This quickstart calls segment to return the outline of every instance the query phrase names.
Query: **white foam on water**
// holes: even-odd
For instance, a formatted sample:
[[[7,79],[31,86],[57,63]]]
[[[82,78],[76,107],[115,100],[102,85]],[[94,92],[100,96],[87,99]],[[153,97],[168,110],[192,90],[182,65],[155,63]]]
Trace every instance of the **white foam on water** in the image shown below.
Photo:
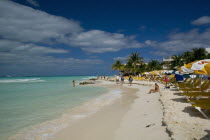
[[[102,108],[111,104],[114,103],[115,100],[120,98],[121,96],[122,91],[120,90],[112,90],[92,100],[87,102],[80,106],[76,107],[72,109],[68,113],[64,113],[60,118],[50,121],[46,122],[33,126],[26,128],[15,135],[9,138],[9,140],[36,140],[34,139],[46,140],[51,137],[53,137],[53,135],[65,128],[72,122],[77,121],[81,119],[83,119],[97,112],[102,109]],[[76,114],[75,112],[76,110]]]
[[[35,82],[43,82],[46,80],[42,80],[39,78],[30,78],[26,79],[4,79],[0,80],[0,83],[22,83]]]
[[[87,80],[92,79],[96,79],[98,77],[92,76],[88,76],[90,77],[83,78],[81,79]]]

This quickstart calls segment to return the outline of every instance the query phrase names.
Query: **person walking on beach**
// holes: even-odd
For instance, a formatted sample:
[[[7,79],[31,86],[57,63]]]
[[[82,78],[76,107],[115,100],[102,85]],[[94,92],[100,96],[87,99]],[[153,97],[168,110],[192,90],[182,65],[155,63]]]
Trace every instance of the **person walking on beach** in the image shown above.
[[[124,83],[124,78],[125,77],[121,76],[121,83]]]
[[[117,85],[120,79],[120,76],[118,74],[116,77],[116,83]]]
[[[128,80],[130,84],[130,87],[132,85],[132,81],[133,81],[132,77],[130,76]]]
[[[157,83],[155,83],[155,89],[151,89],[148,94],[154,93],[155,92],[159,92],[159,87]]]
[[[167,87],[168,83],[169,79],[168,80],[167,74],[164,79],[165,83],[166,81],[166,86],[165,86],[167,89],[168,85]]]

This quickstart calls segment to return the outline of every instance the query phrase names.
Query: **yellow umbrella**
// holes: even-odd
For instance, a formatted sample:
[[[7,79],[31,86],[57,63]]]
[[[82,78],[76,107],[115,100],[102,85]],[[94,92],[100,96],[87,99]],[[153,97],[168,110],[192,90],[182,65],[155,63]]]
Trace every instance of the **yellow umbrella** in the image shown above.
[[[193,72],[197,74],[206,74],[210,75],[210,59],[206,59],[202,60],[199,60],[186,64],[177,70],[179,70],[179,71],[192,73]]]
[[[154,75],[157,75],[156,71],[152,71],[153,76]]]
[[[178,68],[178,71],[186,73],[193,73],[194,71],[190,69],[185,67],[186,66],[181,66],[183,67]],[[185,63],[185,65],[186,65],[186,64]],[[188,65],[188,67],[189,67],[189,66]]]
[[[149,72],[145,72],[142,74],[149,74]]]
[[[191,69],[194,70],[195,73],[200,74],[208,74],[209,76],[210,72],[210,65],[209,67],[210,63],[210,59],[203,59],[205,60],[200,60],[193,63]]]
[[[204,67],[207,74],[210,75],[210,63],[209,63],[204,66]]]

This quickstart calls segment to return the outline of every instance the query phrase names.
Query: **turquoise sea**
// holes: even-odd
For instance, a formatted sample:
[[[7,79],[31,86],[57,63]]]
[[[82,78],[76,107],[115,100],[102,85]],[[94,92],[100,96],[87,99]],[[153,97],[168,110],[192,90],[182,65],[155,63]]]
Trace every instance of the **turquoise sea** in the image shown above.
[[[0,78],[0,140],[4,140],[14,135],[21,130],[28,127],[51,120],[56,119],[63,115],[65,111],[78,106],[93,99],[99,100],[103,95],[107,94],[108,89],[102,87],[80,86],[78,85],[75,87],[72,86],[72,80],[75,80],[77,84],[81,80],[92,78],[88,76],[65,76],[63,77],[18,77]],[[102,100],[110,100],[107,97]],[[76,116],[80,116],[83,114],[79,114]],[[31,137],[27,139],[32,139]]]

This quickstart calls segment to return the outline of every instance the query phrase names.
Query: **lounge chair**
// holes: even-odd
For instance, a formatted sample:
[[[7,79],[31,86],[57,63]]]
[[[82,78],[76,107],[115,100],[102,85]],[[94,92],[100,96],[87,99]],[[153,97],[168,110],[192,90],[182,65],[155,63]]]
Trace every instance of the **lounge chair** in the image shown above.
[[[195,81],[194,79],[192,83],[191,81],[191,83],[186,85],[179,88],[180,90],[185,89],[194,88],[199,87],[201,83],[201,79],[195,79]]]
[[[205,112],[210,109],[210,98],[209,100],[205,100],[193,103],[192,106],[196,107],[194,108],[197,109],[205,118],[209,119],[209,117],[203,112]],[[205,111],[202,111],[203,110]]]
[[[200,87],[192,88],[187,88],[181,89],[179,90],[183,93],[184,92],[192,92],[196,91],[194,92],[198,91],[202,92],[206,90],[210,87],[210,81],[204,81],[201,85]]]
[[[188,92],[180,93],[183,95],[187,97],[187,99],[192,98],[201,97],[202,96],[206,97],[210,97],[210,91],[205,92],[201,92],[197,91],[199,92]]]

